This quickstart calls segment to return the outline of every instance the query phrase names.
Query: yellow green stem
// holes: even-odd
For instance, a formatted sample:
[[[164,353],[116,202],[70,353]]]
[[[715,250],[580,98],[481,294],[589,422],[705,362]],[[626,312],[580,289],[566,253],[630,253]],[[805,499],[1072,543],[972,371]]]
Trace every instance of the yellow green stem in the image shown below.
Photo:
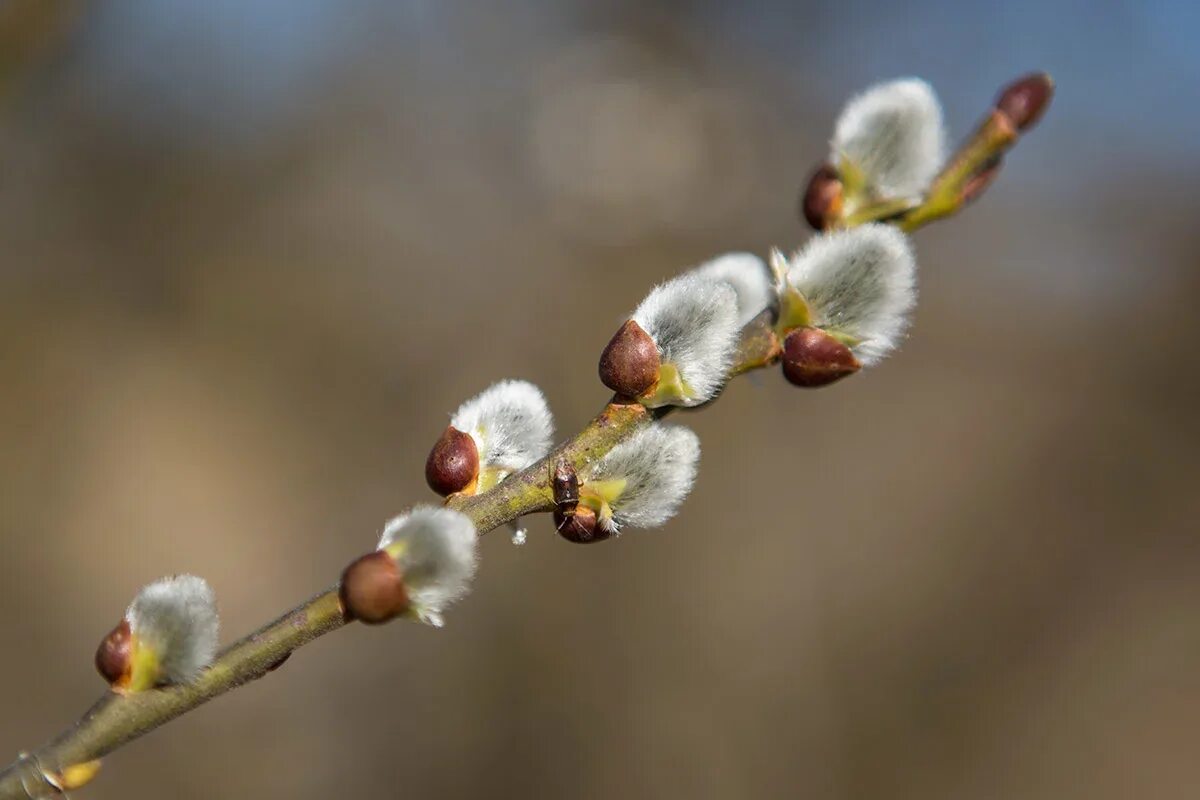
[[[898,198],[877,201],[868,203],[856,208],[844,217],[841,224],[843,227],[850,228],[873,222],[887,221],[916,208],[920,204],[909,198]]]
[[[956,213],[964,204],[963,191],[969,181],[990,163],[1011,147],[1017,138],[1017,132],[1006,116],[994,110],[953,158],[934,181],[923,202],[897,219],[896,226],[908,233],[933,221]]]

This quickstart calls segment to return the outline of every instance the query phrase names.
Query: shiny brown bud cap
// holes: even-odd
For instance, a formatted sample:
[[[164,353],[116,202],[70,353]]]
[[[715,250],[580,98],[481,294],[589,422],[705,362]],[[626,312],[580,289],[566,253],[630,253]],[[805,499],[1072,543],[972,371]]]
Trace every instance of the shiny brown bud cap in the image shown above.
[[[599,376],[604,385],[620,395],[630,398],[639,397],[653,387],[658,379],[660,357],[654,341],[632,318],[620,328],[607,345],[599,360]]]
[[[812,228],[819,231],[826,229],[841,218],[843,207],[843,185],[835,168],[829,164],[822,164],[811,177],[806,190],[801,200],[801,210],[805,219]]]
[[[1036,124],[1047,108],[1054,92],[1054,82],[1048,74],[1040,72],[1025,76],[1011,83],[1003,89],[997,99],[995,107],[1008,118],[1019,131],[1024,131]]]
[[[431,489],[443,496],[447,496],[470,489],[478,478],[480,464],[478,450],[473,438],[468,434],[458,430],[452,426],[448,426],[431,451],[427,459],[425,470],[426,480]]]
[[[586,506],[580,506],[571,514],[565,514],[561,511],[555,509],[554,518],[557,531],[563,538],[570,542],[583,544],[602,541],[611,537],[611,530],[599,525],[595,511]]]
[[[817,328],[805,327],[791,331],[785,339],[782,361],[784,374],[788,381],[798,386],[812,388],[825,386],[859,370],[861,365],[848,346],[831,335]]]
[[[359,558],[350,564],[343,572],[339,589],[339,597],[345,617],[349,620],[358,620],[367,624],[382,624],[408,610],[409,602],[398,564],[386,551],[375,551]]]
[[[128,620],[122,620],[101,642],[95,654],[95,665],[98,672],[114,687],[119,687],[128,683],[131,677],[132,635]]]

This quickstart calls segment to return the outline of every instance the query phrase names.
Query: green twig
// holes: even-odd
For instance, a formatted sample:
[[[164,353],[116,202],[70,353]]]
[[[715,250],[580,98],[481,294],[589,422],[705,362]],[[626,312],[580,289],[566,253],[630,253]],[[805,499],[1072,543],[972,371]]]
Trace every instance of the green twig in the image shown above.
[[[936,220],[956,213],[970,199],[964,192],[969,182],[994,162],[1017,141],[1017,130],[1007,116],[994,110],[935,179],[926,196],[920,204],[897,219],[895,224],[907,233]]]

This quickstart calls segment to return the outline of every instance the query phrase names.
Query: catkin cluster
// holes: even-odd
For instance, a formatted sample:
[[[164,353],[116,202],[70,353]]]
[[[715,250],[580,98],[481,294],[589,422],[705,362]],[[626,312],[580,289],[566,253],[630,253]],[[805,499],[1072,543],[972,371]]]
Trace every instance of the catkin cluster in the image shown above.
[[[653,288],[616,332],[599,357],[599,378],[620,403],[639,403],[661,415],[672,407],[696,407],[715,400],[733,373],[739,345],[750,326],[767,327],[772,347],[760,365],[778,364],[785,379],[800,387],[823,387],[880,362],[903,342],[916,299],[916,261],[912,244],[897,222],[928,204],[943,184],[954,184],[958,207],[976,198],[996,176],[1004,149],[1041,117],[1053,90],[1049,78],[1038,72],[1006,86],[976,134],[948,160],[941,107],[931,86],[915,78],[878,84],[850,100],[835,123],[828,160],[816,170],[802,198],[803,215],[820,232],[790,255],[773,248],[765,259],[745,251],[721,255]],[[700,453],[699,439],[689,428],[654,420],[580,468],[561,460],[545,474],[553,494],[554,529],[567,541],[585,543],[606,540],[624,529],[659,527],[674,515],[695,482]],[[386,523],[377,548],[343,570],[339,596],[347,618],[376,624],[402,616],[440,626],[445,608],[467,592],[478,561],[476,524],[459,510],[428,505],[416,507]],[[443,497],[479,496],[547,457],[553,443],[554,421],[543,393],[529,382],[506,379],[460,405],[429,454],[424,471],[430,488]],[[115,691],[126,693],[192,680],[216,654],[218,622],[213,592],[202,579],[185,574],[145,586],[97,651],[96,666]]]
[[[459,406],[429,454],[424,471],[430,488],[449,502],[483,497],[544,464],[537,477],[552,502],[554,530],[574,544],[604,541],[626,529],[659,527],[674,515],[694,484],[701,455],[698,437],[688,428],[660,421],[673,408],[693,408],[714,401],[731,377],[749,368],[775,366],[796,387],[821,388],[878,363],[902,344],[916,300],[916,258],[907,231],[956,211],[979,197],[998,175],[1004,153],[1042,116],[1054,89],[1049,77],[1038,72],[1011,83],[1002,91],[978,129],[948,158],[940,104],[928,83],[912,78],[876,85],[849,101],[836,121],[828,159],[817,168],[801,197],[802,215],[819,232],[790,255],[773,248],[764,257],[744,252],[724,254],[654,287],[615,333],[599,357],[599,378],[614,394],[612,404],[646,408],[646,420],[598,455],[579,462],[550,458],[555,424],[542,391],[519,379],[498,382]],[[376,624],[400,617],[440,626],[447,607],[467,592],[478,563],[478,532],[471,516],[448,506],[421,505],[386,523],[376,549],[352,562],[342,573],[337,596],[344,619]],[[94,663],[115,693],[126,695],[195,680],[217,657],[218,619],[213,591],[203,579],[184,574],[150,583],[137,594],[117,626],[102,640]],[[99,761],[54,775],[53,786],[66,790],[89,780]],[[752,362],[739,362],[744,343],[752,340],[761,346]]]

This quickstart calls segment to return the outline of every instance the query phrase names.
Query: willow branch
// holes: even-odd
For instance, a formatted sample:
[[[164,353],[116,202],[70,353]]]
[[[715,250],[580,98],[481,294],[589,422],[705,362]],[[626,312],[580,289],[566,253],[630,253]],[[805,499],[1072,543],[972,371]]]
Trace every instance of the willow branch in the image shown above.
[[[63,784],[63,772],[72,766],[92,762],[210,700],[264,676],[284,662],[296,649],[347,624],[338,597],[338,586],[334,586],[224,649],[212,664],[194,682],[130,694],[106,693],[78,722],[39,750],[23,755],[0,774],[0,800],[52,796]],[[638,429],[667,414],[670,409],[649,410],[640,404],[613,399],[581,432],[535,464],[508,478],[486,493],[470,496],[451,496],[446,505],[470,517],[481,535],[529,514],[551,511],[554,506],[549,477],[551,466],[564,459],[579,468],[598,459]],[[773,364],[779,357],[779,344],[773,331],[770,311],[746,325],[732,375]]]
[[[103,756],[212,699],[268,674],[300,647],[348,623],[336,585],[223,650],[194,681],[131,693],[107,692],[78,722],[36,752],[24,753],[0,774],[0,800],[48,797],[87,782]],[[979,196],[995,178],[1003,156],[1021,133],[1037,121],[1053,93],[1053,81],[1043,73],[1034,73],[1007,85],[984,122],[941,170],[920,199],[884,199],[842,217],[842,177],[828,163],[814,174],[804,198],[804,215],[816,228],[853,227],[874,221],[890,223],[907,232],[950,215]],[[468,517],[480,535],[530,514],[556,510],[551,476],[564,461],[579,471],[605,457],[613,448],[670,411],[670,406],[654,410],[616,396],[580,432],[544,458],[480,494],[450,495],[446,506]],[[822,386],[860,368],[848,345],[831,332],[810,326],[808,302],[802,296],[789,315],[782,306],[789,295],[782,295],[778,321],[769,309],[744,326],[731,377],[783,361],[785,377],[801,386]],[[626,383],[604,380],[606,384],[637,395]],[[635,324],[627,323],[647,339],[649,335]]]

